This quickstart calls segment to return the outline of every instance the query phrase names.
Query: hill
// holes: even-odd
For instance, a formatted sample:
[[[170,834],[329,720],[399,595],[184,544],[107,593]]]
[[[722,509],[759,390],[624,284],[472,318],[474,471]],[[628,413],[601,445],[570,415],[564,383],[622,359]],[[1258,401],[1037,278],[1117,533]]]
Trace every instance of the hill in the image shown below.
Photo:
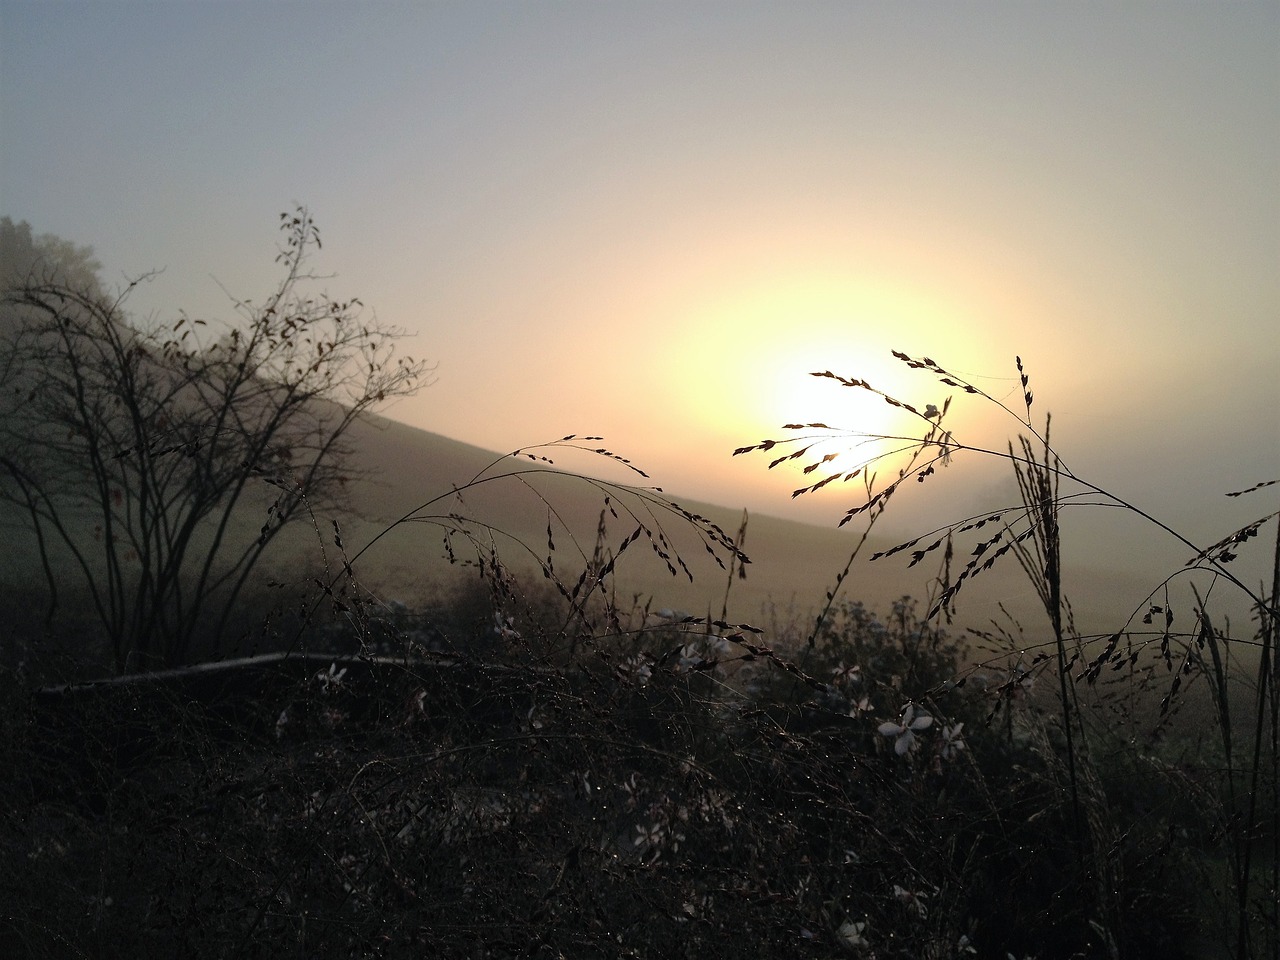
[[[594,547],[606,495],[620,516],[608,515],[604,543],[612,549],[636,527],[622,508],[636,503],[618,489],[595,483],[652,483],[611,459],[564,446],[529,450],[534,457],[549,457],[551,464],[524,456],[507,457],[381,417],[359,425],[352,438],[368,477],[353,486],[351,501],[359,516],[343,520],[346,544],[365,545],[389,524],[434,499],[420,514],[443,518],[456,511],[484,524],[477,532],[493,538],[513,567],[535,570],[534,558],[552,557],[561,576],[576,575]],[[862,533],[855,523],[838,530],[756,513],[749,516],[743,546],[751,560],[745,581],[735,578],[728,596],[730,617],[769,627],[808,619],[817,610]],[[617,596],[653,599],[653,605],[719,615],[729,581],[679,515],[649,512],[643,518],[657,520],[694,575],[673,577],[641,539],[618,560]],[[410,521],[387,534],[355,562],[359,577],[409,601],[449,576],[440,525]],[[938,570],[925,564],[910,570],[901,556],[871,563],[864,558],[893,544],[872,537],[852,567],[841,595],[882,611],[903,595],[924,599]],[[1150,588],[1116,571],[1073,568],[1067,577],[1081,630],[1114,630]],[[993,619],[1004,620],[999,603],[1020,617],[1028,629],[1038,629],[1034,594],[1020,568],[1011,560],[979,576],[960,596],[963,622],[985,627]],[[685,500],[673,491],[668,498],[736,537],[743,517],[742,508]],[[478,476],[491,478],[455,498],[449,492]],[[557,550],[547,551],[549,522]],[[567,471],[581,472],[594,482],[572,477]]]
[[[716,565],[694,527],[677,512],[665,510],[650,481],[615,459],[592,452],[594,442],[557,443],[508,457],[378,416],[356,424],[349,436],[359,474],[349,483],[347,510],[336,516],[318,512],[314,524],[296,523],[275,542],[261,569],[260,582],[300,583],[342,570],[342,552],[350,559],[358,581],[383,600],[396,599],[413,606],[437,603],[461,578],[477,576],[474,563],[496,551],[527,586],[541,582],[539,563],[550,557],[561,580],[573,584],[600,542],[607,556],[618,554],[612,586],[620,606],[645,605],[719,616],[727,598],[728,619],[761,625],[777,640],[802,636],[861,536],[860,527],[825,528],[759,513],[749,515],[743,547],[750,560],[745,581]],[[1011,559],[976,578],[960,596],[958,627],[1010,623],[1002,607],[1020,619],[1034,640],[1045,621],[1023,572]],[[938,568],[924,564],[909,570],[902,555],[871,563],[864,558],[893,544],[872,537],[850,569],[840,596],[884,612],[900,597],[928,598]],[[1115,571],[1074,568],[1066,577],[1081,632],[1110,632],[1121,625],[1151,585]],[[11,506],[0,519],[8,534],[0,587],[30,612],[42,605],[43,585],[32,588],[38,565],[33,539]],[[740,507],[689,501],[672,492],[668,498],[736,538],[744,515]],[[667,544],[689,569],[673,577],[651,544]],[[238,537],[255,537],[264,515],[256,506],[244,514]],[[648,531],[622,552],[620,546],[642,523]],[[335,546],[335,519],[344,551]],[[261,510],[271,501],[270,489],[264,491]],[[446,528],[457,531],[446,546]]]

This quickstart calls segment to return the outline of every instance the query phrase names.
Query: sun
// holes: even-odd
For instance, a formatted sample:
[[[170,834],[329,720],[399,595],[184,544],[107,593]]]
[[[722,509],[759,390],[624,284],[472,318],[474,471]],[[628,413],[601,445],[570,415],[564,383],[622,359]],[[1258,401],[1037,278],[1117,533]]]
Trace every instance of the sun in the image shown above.
[[[931,421],[922,416],[930,403],[941,408],[948,392],[932,375],[912,368],[894,356],[894,349],[912,349],[913,342],[932,342],[933,331],[942,330],[946,306],[867,279],[864,283],[801,274],[748,284],[732,294],[722,292],[686,309],[673,333],[663,399],[677,408],[682,442],[733,450],[767,442],[768,449],[750,453],[755,462],[784,459],[769,471],[770,482],[797,489],[832,475],[870,470],[883,478],[903,467],[906,456],[931,429]],[[812,375],[824,371],[874,387],[847,386],[839,379]],[[792,424],[824,424],[828,427],[791,428]],[[886,395],[920,412],[886,402]]]
[[[906,426],[904,412],[888,403],[880,394],[871,389],[847,386],[839,379],[867,382],[876,387],[875,378],[860,369],[856,371],[826,370],[820,366],[798,361],[788,365],[794,368],[774,384],[769,405],[771,416],[786,423],[820,422],[851,435],[877,436],[898,433]],[[815,376],[826,372],[833,373],[833,377]]]
[[[924,403],[916,407],[920,413],[889,403],[869,375],[835,373],[836,377],[813,376],[822,369],[798,372],[777,382],[769,408],[780,419],[771,438],[789,440],[774,458],[801,450],[806,451],[787,463],[810,481],[835,474],[870,468],[876,471],[910,448],[930,429],[930,419],[920,415],[928,409]],[[869,384],[875,389],[849,385],[837,378]],[[900,402],[915,405],[911,399],[903,398]]]

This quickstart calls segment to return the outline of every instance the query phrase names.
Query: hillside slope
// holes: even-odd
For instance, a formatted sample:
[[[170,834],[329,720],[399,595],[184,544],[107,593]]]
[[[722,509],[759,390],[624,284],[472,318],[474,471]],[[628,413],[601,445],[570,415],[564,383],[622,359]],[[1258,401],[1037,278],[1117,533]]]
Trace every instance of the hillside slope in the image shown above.
[[[362,519],[345,521],[358,536],[347,536],[347,543],[364,544],[387,524],[434,498],[443,497],[423,512],[439,516],[455,511],[488,524],[512,564],[547,557],[547,525],[551,522],[556,551],[552,556],[560,575],[576,574],[594,545],[607,493],[621,517],[609,516],[605,543],[613,548],[636,527],[621,508],[628,498],[589,482],[551,471],[550,465],[523,457],[506,457],[390,420],[376,419],[360,426],[354,439],[360,451],[360,461],[373,478],[358,485],[351,498]],[[856,523],[837,530],[761,514],[750,515],[743,546],[751,560],[745,581],[736,579],[729,591],[730,617],[757,623],[775,616],[806,621],[823,600],[862,533]],[[695,581],[669,575],[661,561],[638,540],[618,565],[618,593],[653,599],[654,605],[719,615],[729,580],[677,515],[657,515],[663,529],[689,565]],[[366,581],[410,596],[446,572],[440,526],[408,522],[384,537],[356,563]],[[938,569],[925,563],[910,570],[901,556],[870,564],[865,557],[892,544],[872,538],[851,569],[841,594],[882,610],[900,596],[926,597]],[[1108,630],[1146,595],[1142,583],[1113,571],[1069,570],[1068,581],[1081,630]],[[1002,616],[998,603],[1016,613],[1030,630],[1037,627],[1034,592],[1012,559],[975,579],[961,597],[962,621],[982,627]],[[555,469],[576,471],[621,484],[652,482],[606,459],[571,449],[532,450],[553,460]],[[735,536],[742,521],[742,508],[688,501],[671,492],[669,498]],[[489,479],[457,498],[448,494],[482,472]]]
[[[750,515],[743,546],[750,559],[745,580],[730,576],[714,562],[693,526],[676,513],[661,510],[651,487],[630,489],[623,485],[654,483],[607,457],[565,446],[530,450],[532,456],[506,456],[377,416],[355,426],[350,436],[361,477],[350,484],[348,510],[336,516],[320,511],[314,522],[299,521],[278,538],[261,569],[260,582],[302,583],[341,571],[344,551],[360,583],[383,600],[398,599],[411,605],[434,603],[463,577],[475,577],[474,560],[496,548],[507,565],[537,585],[539,564],[550,557],[561,580],[573,584],[596,547],[602,516],[606,522],[601,541],[608,557],[642,524],[648,531],[619,556],[612,587],[621,606],[635,604],[719,616],[728,591],[728,618],[794,636],[805,631],[862,533],[856,524],[835,530],[761,514]],[[1011,560],[978,577],[959,599],[960,624],[987,628],[992,620],[1008,623],[1000,604],[1021,619],[1031,639],[1042,632],[1043,616],[1021,569]],[[1082,632],[1116,630],[1151,586],[1110,570],[1068,570],[1067,584]],[[851,568],[840,595],[883,611],[900,596],[927,597],[938,568],[924,564],[910,570],[901,556],[870,564],[864,557],[891,544],[872,539]],[[16,510],[6,507],[0,520],[9,537],[0,583],[12,596],[44,596],[33,539]],[[687,501],[672,493],[669,498],[735,536],[743,519],[742,508]],[[270,489],[243,516],[238,537],[255,538],[271,495]],[[694,580],[680,572],[673,577],[649,544],[666,542],[684,561]],[[444,529],[468,530],[474,540],[455,534],[449,561]],[[341,553],[333,542],[335,519],[344,545]],[[481,477],[458,496],[452,492]]]

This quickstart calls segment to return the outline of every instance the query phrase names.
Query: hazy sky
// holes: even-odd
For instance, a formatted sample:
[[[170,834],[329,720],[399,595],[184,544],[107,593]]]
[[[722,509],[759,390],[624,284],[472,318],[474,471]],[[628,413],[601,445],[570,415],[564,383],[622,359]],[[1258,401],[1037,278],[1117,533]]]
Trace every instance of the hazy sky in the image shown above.
[[[803,418],[879,428],[888,409],[803,375],[825,367],[940,404],[943,390],[893,364],[890,348],[929,355],[1015,403],[1013,355],[1023,355],[1070,465],[1209,534],[1220,494],[1280,473],[1280,4],[1268,3],[283,3],[0,3],[0,212],[97,249],[111,281],[162,266],[166,272],[133,300],[136,311],[230,316],[223,290],[260,298],[273,282],[276,215],[297,201],[310,205],[327,241],[316,268],[337,273],[331,292],[358,295],[385,320],[416,332],[409,352],[439,361],[438,383],[391,414],[419,427],[500,450],[573,432],[603,434],[671,491],[796,517],[788,479],[729,452]],[[952,418],[961,435],[991,427],[976,409]],[[837,518],[845,501],[828,497],[808,519]]]

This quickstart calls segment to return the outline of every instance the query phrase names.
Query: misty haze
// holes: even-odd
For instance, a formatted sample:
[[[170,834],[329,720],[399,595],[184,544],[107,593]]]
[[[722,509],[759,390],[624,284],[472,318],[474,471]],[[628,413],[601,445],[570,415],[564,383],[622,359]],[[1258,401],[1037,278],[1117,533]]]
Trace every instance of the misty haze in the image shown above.
[[[0,709],[5,777],[0,788],[0,955],[19,957],[719,957],[1280,959],[1280,378],[1280,9],[1274,4],[1144,6],[762,3],[160,3],[0,0]]]

